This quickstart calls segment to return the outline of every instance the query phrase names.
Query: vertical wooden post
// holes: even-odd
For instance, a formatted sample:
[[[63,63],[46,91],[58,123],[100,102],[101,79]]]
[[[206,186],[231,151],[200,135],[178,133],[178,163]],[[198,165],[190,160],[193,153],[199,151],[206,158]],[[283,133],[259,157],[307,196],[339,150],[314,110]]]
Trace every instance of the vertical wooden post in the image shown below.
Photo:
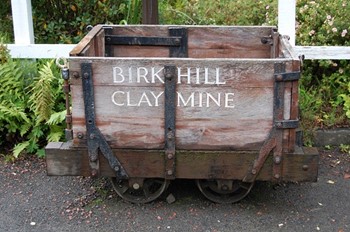
[[[295,37],[296,29],[295,31],[296,10],[296,0],[278,0],[278,29],[280,34],[284,35],[288,35],[290,38],[290,44],[295,47]]]
[[[11,4],[13,21],[14,34],[15,40],[15,44],[34,44],[34,33],[33,26],[32,11],[31,0],[11,0]]]
[[[142,24],[159,24],[158,9],[158,0],[142,0]]]

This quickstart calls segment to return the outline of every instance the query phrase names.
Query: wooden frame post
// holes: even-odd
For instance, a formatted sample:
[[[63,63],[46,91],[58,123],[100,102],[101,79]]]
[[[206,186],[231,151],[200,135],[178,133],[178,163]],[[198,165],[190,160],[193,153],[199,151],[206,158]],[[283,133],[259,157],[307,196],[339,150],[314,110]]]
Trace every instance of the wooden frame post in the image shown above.
[[[159,24],[158,9],[158,0],[142,0],[142,24]]]
[[[278,0],[278,29],[280,34],[284,35],[288,35],[290,38],[290,44],[295,47],[295,37],[296,29],[295,31],[296,10],[296,0]]]
[[[32,11],[31,0],[11,0],[11,4],[13,21],[14,34],[15,40],[15,44],[24,45],[30,44],[34,44],[34,33],[33,26]]]

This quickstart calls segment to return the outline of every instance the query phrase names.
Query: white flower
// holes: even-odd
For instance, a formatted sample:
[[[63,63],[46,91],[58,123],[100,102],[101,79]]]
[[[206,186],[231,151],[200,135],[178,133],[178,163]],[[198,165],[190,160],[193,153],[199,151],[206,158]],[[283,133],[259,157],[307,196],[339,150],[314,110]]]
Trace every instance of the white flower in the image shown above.
[[[327,20],[331,20],[332,19],[331,15],[327,15]]]
[[[332,28],[332,32],[335,32],[333,33],[337,32],[337,28],[333,27],[335,28]]]
[[[348,31],[345,29],[344,29],[341,34],[342,37],[345,37]]]
[[[311,36],[315,34],[315,30],[311,30],[309,33],[309,36]]]

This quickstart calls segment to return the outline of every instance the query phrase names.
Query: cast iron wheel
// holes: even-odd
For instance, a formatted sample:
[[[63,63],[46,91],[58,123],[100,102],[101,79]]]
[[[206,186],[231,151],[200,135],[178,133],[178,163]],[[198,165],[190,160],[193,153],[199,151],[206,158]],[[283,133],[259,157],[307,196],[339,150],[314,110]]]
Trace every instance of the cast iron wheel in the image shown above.
[[[219,203],[233,203],[237,202],[241,200],[248,195],[254,184],[255,183],[248,183],[237,180],[224,180],[224,184],[219,182],[223,180],[204,180],[201,179],[196,181],[197,186],[203,195],[208,199],[214,202]],[[228,185],[225,183],[229,183]]]
[[[111,178],[111,182],[114,189],[121,198],[127,201],[134,203],[141,203],[141,204],[150,202],[154,200],[160,196],[167,188],[169,184],[169,181],[164,179],[144,179],[141,185],[137,184],[137,185],[130,186],[129,180],[113,178]]]

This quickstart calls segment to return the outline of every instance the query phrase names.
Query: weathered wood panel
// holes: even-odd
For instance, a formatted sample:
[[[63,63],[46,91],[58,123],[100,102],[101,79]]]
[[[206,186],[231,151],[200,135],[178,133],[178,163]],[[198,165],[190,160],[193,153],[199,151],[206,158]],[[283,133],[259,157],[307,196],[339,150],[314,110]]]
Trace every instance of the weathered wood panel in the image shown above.
[[[161,69],[166,65],[173,64],[179,68],[177,80],[176,144],[179,149],[203,149],[216,150],[231,149],[258,150],[272,128],[273,108],[273,83],[274,63],[269,60],[204,60],[191,59],[187,60],[177,59],[106,59],[82,60],[80,57],[79,62],[71,62],[71,71],[79,72],[80,62],[92,62],[95,93],[95,108],[98,126],[113,147],[124,148],[137,148],[162,149],[164,145],[164,75]],[[85,119],[81,83],[82,79],[72,79],[73,125],[74,137],[77,138],[77,133],[85,133]],[[286,93],[285,102],[286,108],[290,110],[290,91]],[[128,70],[131,66],[133,74],[131,79]],[[75,144],[80,144],[85,142],[75,139]],[[142,73],[136,74],[139,67]],[[288,110],[285,114],[289,117]],[[151,71],[153,67],[155,71]]]
[[[257,155],[257,152],[224,152],[215,151],[211,152],[199,151],[194,152],[180,151],[176,151],[176,178],[199,179],[243,179]],[[89,176],[91,171],[88,161],[88,153],[86,148],[71,147],[70,143],[51,143],[46,147],[47,175],[78,175]],[[165,178],[164,154],[162,151],[150,150],[128,150],[112,149],[115,155],[121,163],[130,177],[155,178]],[[310,148],[300,149],[296,153],[286,153],[282,161],[283,169],[281,175],[280,181],[316,181],[318,169],[318,155],[317,150]],[[256,180],[269,181],[274,180],[272,173],[272,156],[270,155],[261,170]],[[100,176],[115,176],[115,174],[109,166],[105,158],[100,155]]]
[[[270,35],[272,27],[219,27],[184,26],[144,26],[113,26],[113,35],[132,36],[157,36],[164,37],[168,36],[168,29],[172,27],[182,27],[188,29],[188,56],[191,58],[270,58],[270,54],[271,46],[267,44],[265,45],[261,43],[261,38]],[[122,46],[113,46],[114,56],[117,57],[169,57],[169,48],[162,46]]]

